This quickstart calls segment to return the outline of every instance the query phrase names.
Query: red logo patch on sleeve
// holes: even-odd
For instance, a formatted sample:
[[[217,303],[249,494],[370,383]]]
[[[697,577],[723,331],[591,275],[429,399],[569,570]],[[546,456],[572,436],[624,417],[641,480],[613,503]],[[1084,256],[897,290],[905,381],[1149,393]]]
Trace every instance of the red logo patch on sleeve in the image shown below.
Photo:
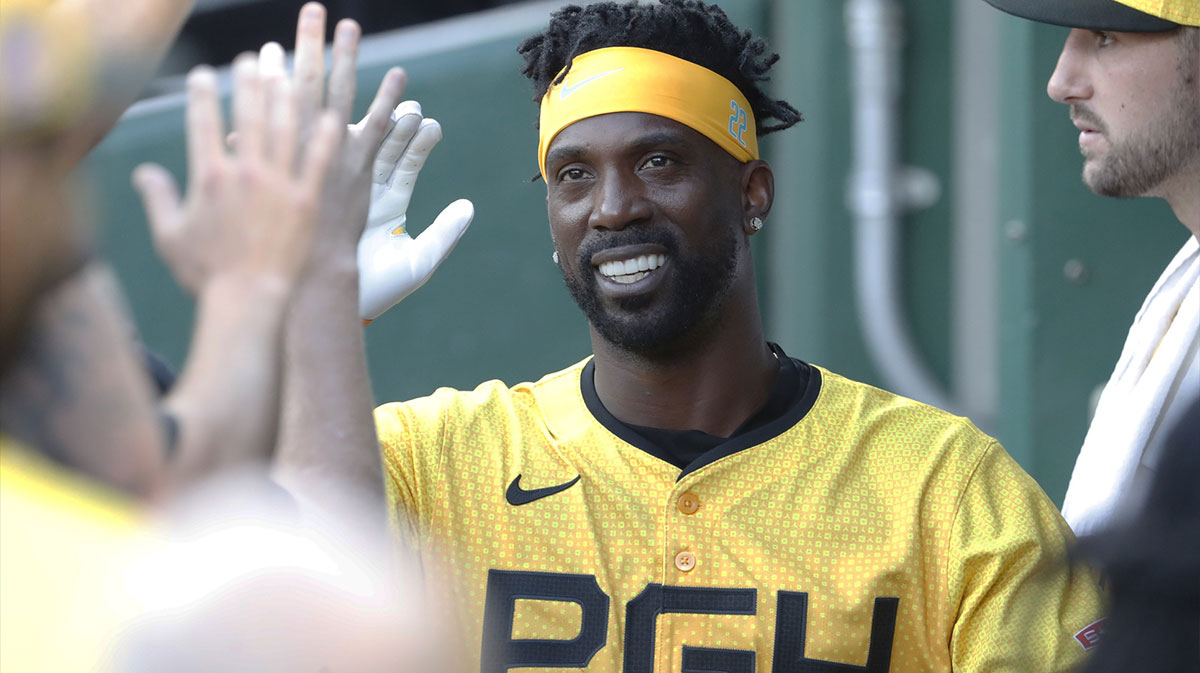
[[[1085,651],[1093,649],[1099,642],[1103,636],[1106,619],[1102,618],[1086,626],[1075,634],[1074,637],[1080,644]]]

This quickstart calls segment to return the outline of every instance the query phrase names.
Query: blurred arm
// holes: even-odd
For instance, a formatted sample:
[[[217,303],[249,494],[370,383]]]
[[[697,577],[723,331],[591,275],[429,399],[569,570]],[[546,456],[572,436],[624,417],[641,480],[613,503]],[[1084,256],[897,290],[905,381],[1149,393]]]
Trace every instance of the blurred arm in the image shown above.
[[[279,416],[282,330],[288,306],[311,251],[319,217],[319,198],[345,135],[344,126],[331,114],[320,115],[311,138],[300,144],[297,94],[288,81],[262,82],[254,56],[241,56],[234,62],[233,126],[243,137],[233,154],[224,145],[216,76],[210,68],[197,68],[189,78],[188,125],[189,186],[186,199],[181,199],[172,178],[161,166],[139,166],[133,180],[143,197],[156,246],[183,286],[196,294],[200,303],[189,361],[165,405],[180,421],[179,455],[172,465],[174,481],[187,481],[220,468],[252,460],[267,461],[274,449]]]
[[[150,385],[130,331],[131,323],[112,269],[102,262],[93,262],[46,294],[35,307],[25,345],[0,383],[0,422],[6,433],[72,467],[141,497],[154,497],[164,486],[164,438]]]
[[[372,410],[373,402],[366,365],[358,297],[357,244],[366,221],[370,193],[372,161],[387,131],[392,127],[391,110],[398,104],[404,81],[402,70],[394,69],[386,74],[364,123],[352,128],[323,194],[318,239],[290,311],[286,324],[283,422],[275,469],[276,479],[303,503],[329,507],[367,507],[382,525],[384,509],[383,484]],[[301,11],[297,32],[294,79],[303,104],[311,109],[300,118],[313,117],[325,102],[324,37],[325,9],[317,3],[308,3]],[[328,83],[327,106],[343,120],[348,118],[354,96],[356,56],[360,31],[354,21],[341,21],[335,32],[332,66]],[[275,76],[284,76],[281,61]]]

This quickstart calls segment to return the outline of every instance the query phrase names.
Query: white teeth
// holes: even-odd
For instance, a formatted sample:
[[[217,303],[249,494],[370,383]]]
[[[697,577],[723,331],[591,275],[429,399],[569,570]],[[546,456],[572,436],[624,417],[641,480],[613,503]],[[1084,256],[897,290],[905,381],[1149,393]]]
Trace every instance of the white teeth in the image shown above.
[[[599,265],[599,270],[602,275],[621,283],[626,284],[634,282],[643,278],[650,272],[665,264],[666,256],[661,254],[650,254],[624,260],[618,260],[606,262]]]
[[[612,280],[621,284],[630,284],[636,282],[649,274],[649,271],[637,271],[636,273],[613,276]]]

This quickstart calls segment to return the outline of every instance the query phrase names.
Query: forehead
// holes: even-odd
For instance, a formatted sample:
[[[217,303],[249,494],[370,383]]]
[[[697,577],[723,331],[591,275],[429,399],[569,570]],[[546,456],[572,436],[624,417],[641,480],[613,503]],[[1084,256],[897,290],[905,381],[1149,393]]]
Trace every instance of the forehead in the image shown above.
[[[704,135],[685,125],[672,119],[653,114],[637,112],[616,112],[585,118],[571,124],[558,133],[548,147],[547,163],[568,154],[575,154],[587,151],[614,151],[648,149],[654,146],[670,146],[676,149],[694,151],[698,153],[729,156],[718,145]]]

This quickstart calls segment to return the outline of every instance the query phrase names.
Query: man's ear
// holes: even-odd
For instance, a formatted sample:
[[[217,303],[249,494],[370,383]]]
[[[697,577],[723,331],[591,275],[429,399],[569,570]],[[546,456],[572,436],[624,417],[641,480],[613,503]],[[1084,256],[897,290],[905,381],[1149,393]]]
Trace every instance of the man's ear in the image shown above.
[[[773,172],[769,164],[765,160],[756,159],[745,163],[742,167],[742,192],[744,228],[748,234],[752,234],[761,229],[768,216],[773,204],[774,194],[774,179]]]

